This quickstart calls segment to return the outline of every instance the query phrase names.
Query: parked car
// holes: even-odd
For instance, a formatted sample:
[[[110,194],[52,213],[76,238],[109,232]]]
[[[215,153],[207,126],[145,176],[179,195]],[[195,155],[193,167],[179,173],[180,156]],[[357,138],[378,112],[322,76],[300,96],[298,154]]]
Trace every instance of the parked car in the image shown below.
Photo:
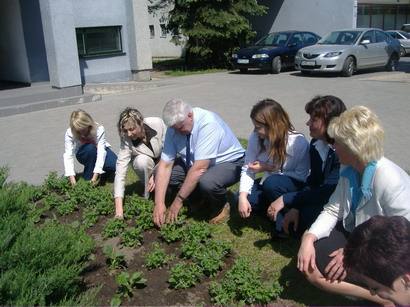
[[[387,70],[392,71],[396,69],[400,56],[400,44],[394,39],[379,29],[366,28],[353,29],[334,31],[325,36],[315,45],[303,48],[299,50],[295,58],[295,67],[304,74],[312,72],[341,72],[342,75],[348,77],[358,70],[367,68],[380,67],[384,66]]]
[[[409,53],[410,53],[410,33],[404,32],[406,31],[394,30],[390,30],[388,31],[384,31],[387,33],[392,37],[396,39],[400,42],[401,47],[400,52],[400,56],[404,56]]]
[[[316,34],[311,32],[301,31],[286,31],[282,32],[271,33],[257,41],[253,46],[241,49],[239,51],[232,54],[232,63],[236,69],[239,69],[241,73],[246,73],[249,68],[257,68],[270,71],[273,73],[278,74],[285,67],[293,67],[295,55],[300,48],[314,44],[321,38]]]
[[[410,24],[403,24],[401,28],[401,30],[406,32],[410,32]]]

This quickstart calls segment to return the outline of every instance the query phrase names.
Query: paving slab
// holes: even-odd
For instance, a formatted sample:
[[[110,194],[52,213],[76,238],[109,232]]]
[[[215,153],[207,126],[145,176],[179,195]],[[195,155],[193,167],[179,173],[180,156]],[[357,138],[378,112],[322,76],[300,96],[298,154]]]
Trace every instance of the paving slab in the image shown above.
[[[240,74],[236,72],[225,72],[157,80],[149,85],[136,86],[125,91],[117,90],[102,95],[101,101],[78,105],[72,105],[0,118],[0,165],[8,165],[10,169],[10,179],[15,181],[22,180],[36,184],[41,183],[46,175],[53,170],[63,175],[64,132],[68,126],[68,119],[71,112],[80,107],[90,113],[97,121],[105,126],[108,140],[116,153],[119,147],[119,138],[116,127],[119,114],[127,106],[137,107],[145,116],[161,116],[163,106],[170,98],[179,97],[189,102],[194,106],[198,106],[212,110],[220,114],[239,137],[247,138],[253,129],[249,117],[250,109],[258,100],[269,97],[281,103],[288,112],[296,128],[308,137],[308,130],[305,124],[308,118],[304,111],[304,105],[315,95],[333,94],[340,97],[348,107],[356,105],[366,105],[378,114],[386,131],[385,148],[385,155],[397,163],[406,170],[410,171],[410,160],[407,155],[410,144],[410,116],[409,85],[407,81],[409,74],[410,58],[403,58],[403,68],[400,72],[368,71],[357,74],[350,78],[322,75],[306,77],[295,71],[290,71],[275,75],[254,71],[247,74]],[[112,88],[119,85],[111,84]],[[76,165],[78,172],[81,167]]]

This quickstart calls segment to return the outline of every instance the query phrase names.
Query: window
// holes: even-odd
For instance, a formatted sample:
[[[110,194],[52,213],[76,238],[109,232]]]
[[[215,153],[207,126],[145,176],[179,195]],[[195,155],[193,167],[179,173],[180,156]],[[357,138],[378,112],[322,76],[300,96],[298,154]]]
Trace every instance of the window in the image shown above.
[[[149,25],[150,34],[150,38],[152,39],[155,38],[155,32],[154,25]]]
[[[380,31],[375,31],[376,37],[376,42],[382,42],[389,41],[392,40],[388,38],[386,34]]]
[[[78,51],[80,57],[95,56],[99,56],[117,54],[124,54],[122,47],[121,30],[121,26],[109,26],[105,27],[98,27],[80,28],[76,28],[76,32]]]
[[[167,36],[167,32],[166,25],[164,24],[160,24],[161,32],[161,37],[165,37]]]
[[[374,43],[375,41],[374,36],[374,32],[372,29],[371,31],[367,31],[363,36],[361,40],[361,41],[368,40],[369,40],[370,43]]]
[[[295,33],[292,37],[289,42],[289,45],[292,44],[298,45],[302,43],[303,39],[302,38],[302,34],[300,33]]]
[[[317,41],[317,37],[310,33],[303,33],[303,37],[304,41],[305,44],[310,45],[315,44]]]

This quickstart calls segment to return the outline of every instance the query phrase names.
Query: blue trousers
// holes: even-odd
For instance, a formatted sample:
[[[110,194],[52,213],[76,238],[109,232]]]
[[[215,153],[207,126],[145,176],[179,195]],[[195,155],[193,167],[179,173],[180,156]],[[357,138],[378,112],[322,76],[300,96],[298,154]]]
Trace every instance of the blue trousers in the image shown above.
[[[97,157],[97,149],[96,145],[92,144],[83,144],[79,149],[76,155],[76,157],[80,164],[84,165],[83,178],[86,180],[91,180]],[[115,153],[111,149],[107,147],[106,150],[106,156],[103,168],[106,173],[115,172],[116,166],[117,157]]]
[[[299,190],[303,185],[304,183],[285,175],[273,174],[266,179],[261,185],[259,180],[256,179],[251,191],[251,194],[248,195],[248,199],[254,212],[262,214],[266,214],[267,209],[272,202],[282,195],[289,192],[293,192]]]

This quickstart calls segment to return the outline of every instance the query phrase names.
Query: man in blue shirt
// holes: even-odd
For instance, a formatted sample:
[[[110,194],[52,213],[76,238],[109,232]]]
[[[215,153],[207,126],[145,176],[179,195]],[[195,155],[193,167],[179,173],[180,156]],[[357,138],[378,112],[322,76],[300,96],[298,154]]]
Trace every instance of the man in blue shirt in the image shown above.
[[[173,99],[166,104],[163,111],[163,120],[168,127],[165,137],[164,147],[155,177],[155,204],[153,216],[154,222],[159,227],[165,223],[174,222],[176,219],[185,199],[194,194],[200,193],[201,197],[218,213],[209,222],[217,223],[223,220],[229,213],[229,204],[226,197],[226,188],[239,181],[241,169],[243,164],[244,150],[228,125],[215,113],[199,108],[194,108],[180,99]],[[168,187],[180,189],[166,213],[165,197]]]

